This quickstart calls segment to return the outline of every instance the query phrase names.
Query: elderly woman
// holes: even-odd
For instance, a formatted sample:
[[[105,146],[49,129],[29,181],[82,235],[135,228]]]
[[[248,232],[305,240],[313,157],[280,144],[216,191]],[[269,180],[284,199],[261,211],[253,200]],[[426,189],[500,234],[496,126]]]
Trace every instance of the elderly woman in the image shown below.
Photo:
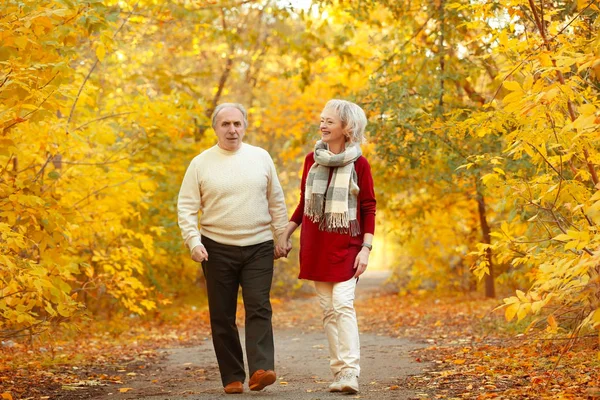
[[[366,270],[374,234],[376,203],[370,166],[367,160],[362,156],[360,147],[367,121],[364,111],[357,104],[342,100],[331,100],[324,107],[320,121],[321,140],[317,141],[314,151],[306,156],[303,169],[300,201],[284,232],[277,243],[277,251],[284,253],[291,249],[290,237],[298,226],[302,224],[300,240],[300,270],[299,279],[313,280],[323,313],[323,325],[329,342],[330,367],[335,379],[328,390],[336,392],[358,393],[358,384],[360,352],[358,325],[354,307],[355,289],[360,275]]]

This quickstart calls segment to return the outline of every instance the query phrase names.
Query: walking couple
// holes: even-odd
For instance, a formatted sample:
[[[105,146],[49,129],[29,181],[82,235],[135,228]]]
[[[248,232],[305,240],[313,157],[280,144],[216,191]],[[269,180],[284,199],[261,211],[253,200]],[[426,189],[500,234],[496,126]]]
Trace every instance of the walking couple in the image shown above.
[[[241,104],[225,103],[216,107],[212,116],[212,125],[217,137],[217,144],[201,153],[192,160],[184,176],[178,199],[178,218],[183,237],[194,261],[201,263],[206,282],[213,343],[225,393],[243,393],[246,377],[242,348],[236,324],[237,293],[241,286],[245,313],[245,332],[246,354],[250,375],[249,390],[258,391],[276,382],[270,291],[273,274],[274,259],[287,256],[292,247],[290,236],[301,225],[299,278],[313,281],[323,312],[323,324],[328,340],[333,381],[329,387],[330,391],[358,393],[360,351],[358,325],[354,305],[354,296],[358,278],[366,269],[371,249],[375,224],[376,203],[370,166],[360,151],[367,119],[363,110],[351,101],[331,100],[323,107],[320,124],[321,140],[317,141],[313,151],[305,157],[299,202],[289,221],[283,193],[272,158],[265,150],[242,142],[248,123],[246,110]]]

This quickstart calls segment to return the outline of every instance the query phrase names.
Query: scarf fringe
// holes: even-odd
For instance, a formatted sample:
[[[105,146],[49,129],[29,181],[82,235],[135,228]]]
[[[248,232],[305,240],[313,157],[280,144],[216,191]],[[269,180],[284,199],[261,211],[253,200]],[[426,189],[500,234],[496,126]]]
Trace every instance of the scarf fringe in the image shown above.
[[[305,199],[305,212],[308,217],[314,222],[321,222],[324,212],[325,201],[324,200],[324,195],[318,194],[312,194],[309,199]]]
[[[361,233],[360,229],[360,225],[356,219],[348,221],[348,213],[347,212],[343,213],[326,213],[325,218],[320,221],[319,228],[320,230],[328,232],[333,232],[343,234],[350,234],[350,236],[357,236]],[[319,220],[316,220],[309,216],[313,222],[319,222]]]
[[[357,220],[353,220],[351,221],[350,222],[350,235],[353,236],[357,236],[361,233],[360,226],[360,225]]]

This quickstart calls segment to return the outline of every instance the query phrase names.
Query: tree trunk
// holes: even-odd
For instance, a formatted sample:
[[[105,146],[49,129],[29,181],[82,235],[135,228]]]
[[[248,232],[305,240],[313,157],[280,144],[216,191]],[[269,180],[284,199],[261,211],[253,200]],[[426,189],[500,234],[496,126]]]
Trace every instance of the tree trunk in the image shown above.
[[[483,239],[483,243],[491,245],[490,228],[487,221],[485,199],[482,193],[478,189],[477,194],[477,199],[479,216]],[[487,248],[485,252],[485,256],[489,269],[489,274],[485,276],[485,296],[489,298],[495,298],[494,272],[492,256],[492,252],[490,248]]]
[[[226,83],[233,65],[233,60],[230,56],[226,62],[225,68],[222,73],[218,84],[217,91],[213,99],[210,107],[206,109],[205,114],[209,121],[210,122],[211,117],[219,102]],[[195,141],[196,143],[201,141],[206,131],[209,127],[208,125],[196,125],[195,136]]]

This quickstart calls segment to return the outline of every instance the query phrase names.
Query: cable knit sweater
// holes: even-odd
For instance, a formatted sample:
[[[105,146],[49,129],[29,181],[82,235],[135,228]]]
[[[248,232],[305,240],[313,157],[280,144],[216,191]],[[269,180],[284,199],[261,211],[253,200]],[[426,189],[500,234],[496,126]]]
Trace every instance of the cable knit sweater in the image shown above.
[[[261,148],[243,143],[237,151],[229,151],[222,149],[216,145],[204,151],[192,160],[185,174],[178,197],[178,220],[185,243],[190,250],[201,244],[201,235],[225,245],[244,246],[257,244],[273,239],[272,227],[277,237],[285,229],[287,222],[287,212],[282,189],[277,176],[274,164],[268,152]],[[198,226],[198,211],[201,211],[200,223],[201,230]]]

